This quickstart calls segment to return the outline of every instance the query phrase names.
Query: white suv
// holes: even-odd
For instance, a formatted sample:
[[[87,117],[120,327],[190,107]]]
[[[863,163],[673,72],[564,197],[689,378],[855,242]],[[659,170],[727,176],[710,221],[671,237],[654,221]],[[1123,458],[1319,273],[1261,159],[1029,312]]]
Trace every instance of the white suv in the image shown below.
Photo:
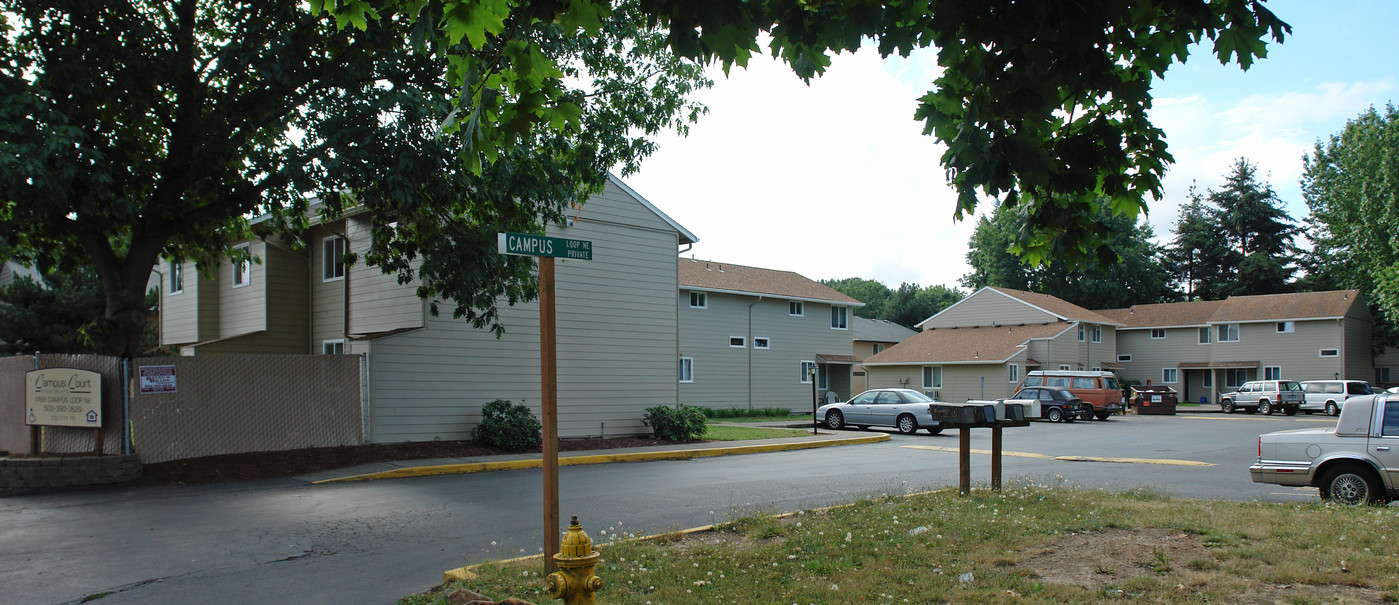
[[[1374,394],[1371,388],[1365,381],[1349,380],[1317,380],[1301,382],[1304,393],[1305,401],[1300,408],[1304,413],[1310,414],[1316,411],[1323,411],[1329,415],[1334,416],[1338,415],[1347,398],[1351,397]]]
[[[1225,413],[1231,413],[1238,409],[1244,409],[1252,413],[1271,414],[1280,409],[1287,415],[1295,415],[1305,399],[1301,386],[1298,382],[1290,380],[1258,380],[1247,382],[1236,391],[1222,394],[1220,398],[1221,410]]]

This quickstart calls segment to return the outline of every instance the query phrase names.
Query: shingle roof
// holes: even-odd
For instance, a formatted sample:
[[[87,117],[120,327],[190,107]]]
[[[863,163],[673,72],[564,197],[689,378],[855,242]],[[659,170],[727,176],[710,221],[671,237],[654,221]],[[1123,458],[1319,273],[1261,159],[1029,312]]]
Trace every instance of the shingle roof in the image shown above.
[[[1244,296],[1234,296],[1222,301],[1199,301],[1145,305],[1137,305],[1129,308],[1101,310],[1097,312],[1125,324],[1127,329],[1154,327],[1198,326],[1205,324],[1298,319],[1338,318],[1344,316],[1359,297],[1359,290],[1340,290],[1321,292]]]
[[[1097,312],[1124,324],[1125,329],[1153,327],[1204,326],[1224,301],[1193,301],[1186,302],[1136,305],[1128,308],[1101,310]]]
[[[759,268],[733,264],[680,258],[679,263],[679,284],[681,288],[771,296],[795,299],[841,303],[853,306],[864,306],[862,302],[824,285],[793,272]]]
[[[888,320],[880,320],[855,317],[851,321],[851,328],[853,340],[861,341],[898,343],[918,333],[918,332]]]
[[[1034,306],[1067,320],[1074,320],[1082,322],[1113,325],[1119,323],[1100,314],[1047,294],[1035,293],[999,287],[988,287],[988,289],[996,291]]]
[[[1027,342],[1032,339],[1051,337],[1071,328],[1071,324],[1064,321],[1044,324],[972,327],[968,328],[938,328],[926,330],[864,361],[865,365],[921,363],[974,363],[978,362],[999,363],[1022,350]]]

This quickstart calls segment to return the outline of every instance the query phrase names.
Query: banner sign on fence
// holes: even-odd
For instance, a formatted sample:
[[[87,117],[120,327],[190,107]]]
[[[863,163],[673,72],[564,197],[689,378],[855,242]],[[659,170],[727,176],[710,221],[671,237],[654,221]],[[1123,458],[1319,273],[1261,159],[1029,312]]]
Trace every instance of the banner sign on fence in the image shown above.
[[[101,428],[101,376],[98,372],[69,368],[48,368],[26,372],[26,424],[37,426],[63,426],[93,428]]]
[[[141,394],[165,394],[177,392],[176,365],[155,365],[153,366],[139,366],[138,370],[139,378],[139,390]]]

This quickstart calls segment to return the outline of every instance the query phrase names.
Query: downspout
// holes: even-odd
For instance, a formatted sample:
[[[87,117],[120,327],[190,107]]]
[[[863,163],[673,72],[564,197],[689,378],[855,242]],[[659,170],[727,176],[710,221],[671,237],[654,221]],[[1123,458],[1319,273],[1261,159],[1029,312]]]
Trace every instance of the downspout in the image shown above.
[[[677,288],[676,312],[674,325],[675,333],[675,353],[673,358],[677,365],[677,373],[674,390],[676,406],[680,405],[680,384],[678,374],[681,353],[680,346],[681,335],[680,320],[681,311],[679,298],[678,269],[679,256],[692,249],[693,243],[685,245],[685,248],[677,250],[677,272],[676,276]],[[678,246],[679,236],[677,233],[677,248]]]
[[[753,331],[752,327],[753,323],[752,314],[753,307],[763,299],[763,295],[759,295],[757,299],[749,305],[747,310],[748,322],[746,338],[747,360],[747,376],[748,406],[750,413],[753,407],[753,349],[752,345]]]

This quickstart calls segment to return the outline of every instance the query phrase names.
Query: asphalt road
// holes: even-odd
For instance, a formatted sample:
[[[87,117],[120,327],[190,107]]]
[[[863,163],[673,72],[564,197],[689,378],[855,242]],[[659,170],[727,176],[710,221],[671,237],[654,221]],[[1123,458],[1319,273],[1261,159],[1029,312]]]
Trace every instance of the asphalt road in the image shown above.
[[[0,604],[72,603],[102,593],[99,605],[220,602],[385,603],[438,584],[442,571],[483,560],[537,553],[540,545],[542,481],[539,469],[321,485],[289,480],[186,487],[93,490],[0,499]],[[561,515],[578,515],[596,542],[620,531],[650,533],[703,525],[753,511],[783,512],[844,502],[864,496],[951,486],[957,483],[956,431],[940,434],[896,435],[885,443],[690,460],[561,467],[560,473]],[[1178,496],[1208,499],[1287,502],[1315,500],[1317,491],[1251,483],[1246,469],[1256,458],[1256,434],[1277,430],[1334,425],[1324,416],[1270,417],[1183,411],[1179,416],[1119,416],[1107,422],[1038,423],[1005,431],[1005,480],[1049,482],[1114,490],[1143,487]],[[989,483],[989,456],[973,455],[973,482]],[[973,430],[972,449],[989,449],[989,430]],[[1140,458],[1132,463],[1081,458]]]

